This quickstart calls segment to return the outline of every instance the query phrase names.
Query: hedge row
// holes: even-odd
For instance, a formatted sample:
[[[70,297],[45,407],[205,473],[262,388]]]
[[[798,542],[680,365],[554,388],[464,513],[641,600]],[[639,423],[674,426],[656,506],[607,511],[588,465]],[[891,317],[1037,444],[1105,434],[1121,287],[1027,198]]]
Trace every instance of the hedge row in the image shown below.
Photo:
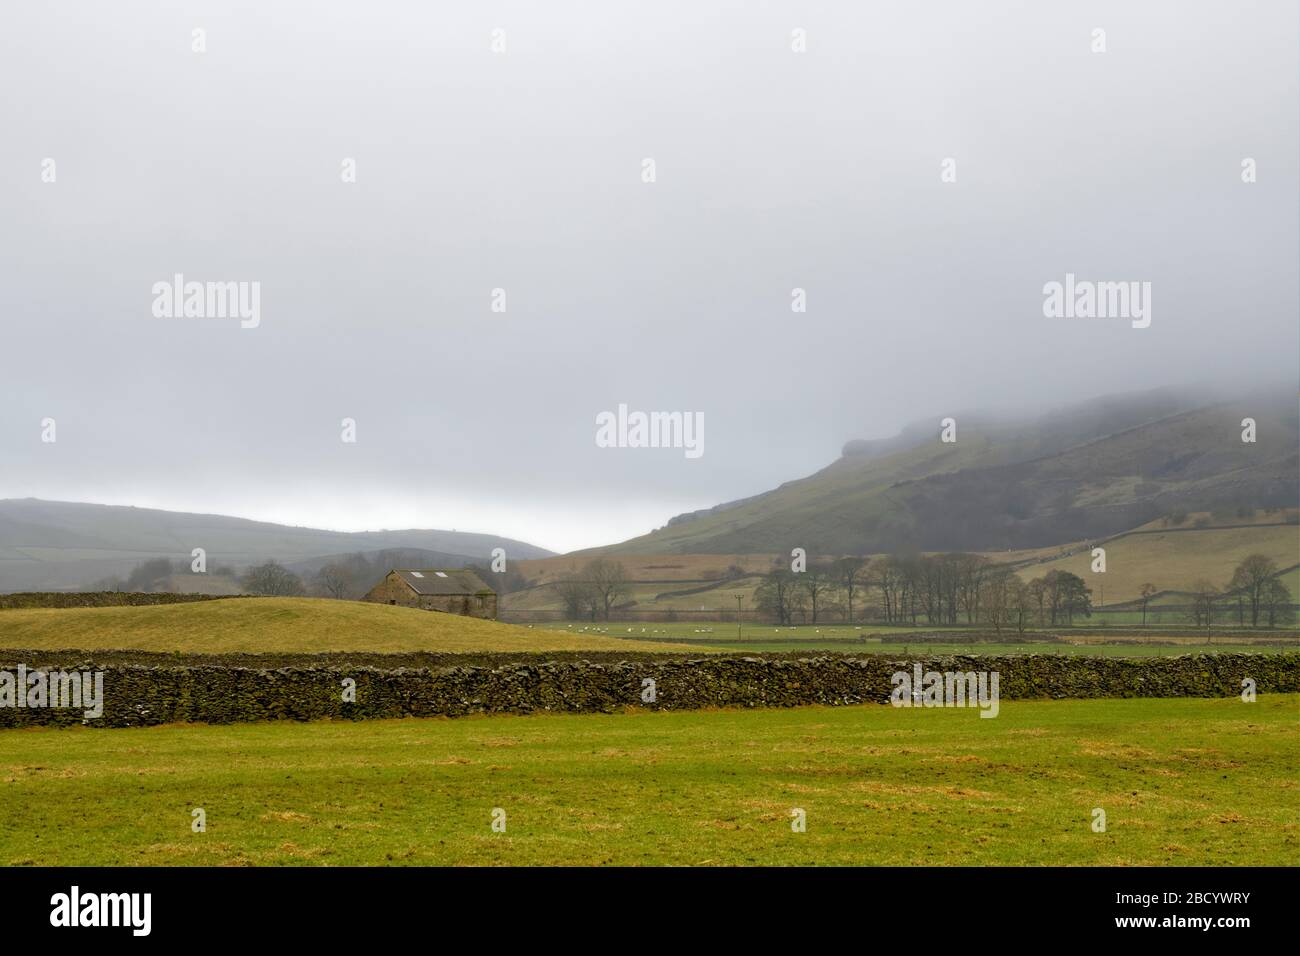
[[[248,721],[456,716],[479,713],[612,712],[632,705],[661,711],[716,707],[778,707],[889,702],[893,674],[920,662],[924,671],[998,671],[1001,699],[1135,697],[1238,697],[1245,677],[1253,680],[1259,693],[1300,693],[1300,654],[1278,654],[1219,654],[1137,659],[1048,656],[942,656],[894,661],[879,657],[661,659],[602,663],[580,660],[432,668],[383,668],[334,660],[320,665],[269,668],[182,664],[107,664],[87,658],[75,669],[104,671],[103,718],[86,722],[93,726],[118,727],[180,722],[226,723]],[[0,727],[81,724],[80,710],[0,707]],[[343,688],[347,680],[355,681],[355,702],[344,701]],[[646,679],[654,680],[655,701],[643,700]]]

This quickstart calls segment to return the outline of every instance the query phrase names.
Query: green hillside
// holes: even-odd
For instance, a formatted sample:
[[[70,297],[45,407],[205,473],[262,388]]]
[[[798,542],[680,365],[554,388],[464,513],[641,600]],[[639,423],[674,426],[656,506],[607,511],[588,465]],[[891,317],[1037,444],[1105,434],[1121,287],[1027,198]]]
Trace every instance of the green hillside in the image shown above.
[[[797,545],[812,554],[880,553],[912,548],[924,551],[993,551],[1034,548],[1115,534],[1174,511],[1296,505],[1296,475],[1300,468],[1300,421],[1293,393],[1277,391],[1188,409],[1190,401],[1161,392],[1091,403],[1011,425],[958,416],[956,443],[941,443],[938,423],[916,427],[887,442],[850,442],[841,458],[818,473],[739,503],[680,518],[652,533],[603,550],[612,554],[787,552]],[[1256,419],[1258,440],[1250,445],[1240,440],[1242,418]]]

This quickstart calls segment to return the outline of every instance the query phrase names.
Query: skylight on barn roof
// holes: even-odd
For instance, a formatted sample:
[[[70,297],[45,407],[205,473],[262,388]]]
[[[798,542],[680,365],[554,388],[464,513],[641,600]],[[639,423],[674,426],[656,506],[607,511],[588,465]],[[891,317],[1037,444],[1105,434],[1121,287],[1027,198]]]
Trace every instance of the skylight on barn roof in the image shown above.
[[[439,571],[434,572],[438,577],[442,578],[446,578],[449,576],[445,572]]]
[[[418,571],[411,571],[412,576],[419,578],[423,578],[423,574]]]

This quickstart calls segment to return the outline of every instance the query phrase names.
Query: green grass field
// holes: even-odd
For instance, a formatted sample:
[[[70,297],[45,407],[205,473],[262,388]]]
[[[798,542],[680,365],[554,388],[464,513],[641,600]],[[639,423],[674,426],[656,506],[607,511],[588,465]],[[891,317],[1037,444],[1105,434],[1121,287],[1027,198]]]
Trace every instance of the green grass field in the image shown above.
[[[1027,581],[1057,569],[1080,575],[1093,591],[1093,600],[1101,604],[1101,590],[1104,586],[1105,603],[1138,600],[1141,584],[1150,582],[1160,590],[1190,590],[1198,579],[1205,578],[1222,587],[1229,581],[1237,564],[1249,554],[1262,553],[1275,560],[1279,568],[1287,568],[1296,563],[1300,550],[1300,525],[1197,528],[1190,526],[1118,536],[1106,542],[1107,569],[1105,574],[1092,573],[1090,549],[1082,548],[1072,555],[1044,563],[1027,566],[1020,571],[1021,578]]]
[[[1194,628],[1171,629],[1166,632],[1133,633],[1132,641],[1149,640],[1153,643],[1118,643],[1081,633],[1076,636],[1081,643],[986,643],[961,640],[962,628],[913,628],[867,625],[852,626],[834,625],[780,627],[746,624],[738,641],[736,624],[682,623],[635,624],[611,622],[598,624],[547,624],[566,633],[616,636],[630,641],[681,640],[716,652],[741,653],[807,651],[896,655],[904,653],[1051,654],[1119,656],[1152,656],[1232,650],[1240,652],[1276,650],[1279,644],[1300,650],[1300,640],[1293,631],[1268,634],[1243,630],[1240,635],[1205,637],[1197,636]],[[953,642],[940,644],[905,640],[919,631],[953,632]],[[856,640],[862,634],[901,636],[902,643]]]
[[[452,652],[594,650],[682,650],[678,645],[633,644],[607,635],[583,632],[575,634],[378,604],[308,598],[260,598],[223,600],[157,606],[0,610],[0,647],[32,649],[128,649],[198,653],[358,651],[381,652],[433,651]]]
[[[1237,700],[1163,699],[1003,702],[998,719],[980,719],[972,709],[910,710],[877,705],[840,708],[442,719],[337,723],[182,726],[119,730],[15,730],[0,732],[0,865],[363,864],[758,864],[1295,865],[1300,862],[1298,696],[1264,696],[1252,705]],[[206,811],[206,833],[191,832],[193,808]],[[806,811],[806,833],[791,832],[794,808]],[[1106,833],[1091,830],[1094,807],[1106,811]],[[506,813],[506,833],[490,829],[494,807]]]
[[[696,623],[692,622],[638,623],[612,621],[593,623],[551,623],[539,625],[571,633],[589,633],[636,640],[661,638],[682,639],[704,642],[715,640],[736,640],[738,633],[736,623]],[[953,631],[960,634],[961,629],[941,626],[920,628],[868,625],[812,625],[782,626],[746,623],[740,633],[742,639],[754,641],[783,640],[855,639],[861,634],[906,634],[920,631]]]
[[[1082,645],[1054,644],[941,643],[884,644],[880,643],[852,644],[795,640],[797,641],[708,645],[707,649],[715,653],[742,654],[803,652],[820,653],[877,654],[887,656],[946,654],[978,655],[1053,654],[1073,656],[1136,657],[1166,656],[1195,653],[1213,653],[1227,650],[1243,653],[1269,653],[1277,649],[1260,645],[1190,644],[1177,646],[1157,645],[1128,645],[1097,643]]]

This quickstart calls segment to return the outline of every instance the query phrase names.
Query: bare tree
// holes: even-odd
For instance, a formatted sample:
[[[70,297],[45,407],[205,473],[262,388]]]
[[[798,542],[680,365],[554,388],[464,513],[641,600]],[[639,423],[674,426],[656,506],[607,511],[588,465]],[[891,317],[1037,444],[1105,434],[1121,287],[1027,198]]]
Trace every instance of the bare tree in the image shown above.
[[[628,579],[625,567],[622,563],[603,558],[597,558],[588,563],[583,569],[582,576],[596,596],[605,621],[609,619],[611,607],[621,599],[629,595]]]
[[[943,580],[944,568],[934,555],[921,558],[917,566],[916,587],[915,592],[930,625],[945,623],[943,606],[944,584]]]
[[[570,620],[577,620],[583,617],[596,606],[594,593],[589,583],[583,580],[571,579],[554,582],[551,587],[563,604],[566,618]]]
[[[1008,569],[997,569],[989,573],[982,587],[982,594],[980,605],[984,619],[993,626],[996,632],[1000,633],[1002,628],[1010,623],[1012,613],[1011,598],[1012,581],[1018,581],[1013,572]]]
[[[819,611],[830,592],[834,589],[836,582],[829,565],[820,562],[809,565],[806,570],[797,574],[799,586],[808,600],[811,612],[813,624],[817,624]]]
[[[1150,600],[1157,590],[1154,584],[1148,583],[1143,583],[1140,588],[1140,595],[1142,611],[1142,625],[1146,626],[1147,608]]]
[[[900,574],[899,611],[899,622],[916,625],[918,612],[921,608],[926,576],[924,561],[919,555],[910,555],[900,559],[899,564]]]
[[[1273,627],[1280,623],[1289,624],[1294,622],[1295,616],[1292,606],[1292,596],[1289,590],[1279,577],[1274,576],[1265,583],[1261,595],[1261,609],[1267,620],[1267,626]]]
[[[528,587],[528,580],[522,573],[512,567],[504,571],[493,571],[490,565],[484,565],[476,563],[469,563],[464,568],[474,573],[500,595],[508,594],[522,590]]]
[[[1066,616],[1066,623],[1072,626],[1074,615],[1079,614],[1085,617],[1091,617],[1091,589],[1087,587],[1083,579],[1071,573],[1062,571],[1059,589],[1060,593],[1061,609]]]
[[[1047,600],[1047,586],[1044,578],[1040,577],[1029,582],[1027,586],[1029,602],[1036,612],[1037,622],[1040,627],[1046,625],[1045,608]]]
[[[993,564],[988,558],[977,554],[962,554],[957,556],[958,586],[958,599],[966,615],[967,623],[973,623],[979,619],[981,602],[983,598],[985,585],[992,571]]]
[[[304,594],[304,586],[298,577],[273,559],[262,564],[248,569],[240,580],[245,590],[253,594],[277,596],[295,596]]]
[[[1207,628],[1212,624],[1217,611],[1220,594],[1218,590],[1212,583],[1205,579],[1200,579],[1194,583],[1192,591],[1192,617],[1195,624]]]
[[[902,561],[897,555],[892,555],[876,561],[870,567],[873,572],[873,583],[880,591],[887,624],[902,620],[902,603],[901,598],[904,587],[904,574]]]
[[[1247,556],[1237,567],[1228,586],[1232,590],[1240,592],[1249,604],[1251,625],[1257,627],[1267,583],[1277,572],[1276,562],[1264,555],[1256,553]]]
[[[355,580],[353,569],[350,565],[341,563],[331,563],[323,566],[316,574],[314,580],[318,590],[336,599],[345,599],[354,586]]]
[[[869,563],[867,559],[856,557],[844,557],[833,563],[833,575],[838,588],[845,596],[847,604],[848,623],[852,624],[854,620],[854,600],[857,593],[865,591],[869,577]]]
[[[759,610],[771,616],[781,625],[791,625],[795,613],[802,608],[803,590],[798,580],[799,575],[784,567],[778,567],[766,575],[755,591],[755,601]]]
[[[1008,617],[1016,628],[1018,636],[1023,637],[1028,622],[1032,615],[1035,599],[1030,587],[1018,577],[1012,574],[1008,582]]]

